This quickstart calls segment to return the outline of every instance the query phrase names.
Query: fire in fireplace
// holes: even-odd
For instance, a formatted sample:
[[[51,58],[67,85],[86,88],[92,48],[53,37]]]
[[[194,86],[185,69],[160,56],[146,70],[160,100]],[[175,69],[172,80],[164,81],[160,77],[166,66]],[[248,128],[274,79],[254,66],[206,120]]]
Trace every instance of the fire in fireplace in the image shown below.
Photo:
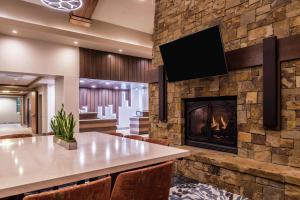
[[[217,150],[226,152],[237,153],[237,96],[228,96],[226,97],[207,97],[201,98],[185,99],[185,143],[188,145]]]

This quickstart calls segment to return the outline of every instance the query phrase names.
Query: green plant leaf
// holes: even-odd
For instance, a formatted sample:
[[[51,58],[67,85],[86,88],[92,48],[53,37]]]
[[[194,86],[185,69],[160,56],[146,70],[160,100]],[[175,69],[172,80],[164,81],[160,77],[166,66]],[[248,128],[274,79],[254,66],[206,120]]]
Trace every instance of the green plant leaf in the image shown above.
[[[68,142],[75,141],[74,134],[74,129],[76,125],[76,120],[74,120],[74,116],[71,112],[67,115],[64,109],[64,105],[62,103],[62,107],[52,119],[50,124],[51,128],[56,136]]]

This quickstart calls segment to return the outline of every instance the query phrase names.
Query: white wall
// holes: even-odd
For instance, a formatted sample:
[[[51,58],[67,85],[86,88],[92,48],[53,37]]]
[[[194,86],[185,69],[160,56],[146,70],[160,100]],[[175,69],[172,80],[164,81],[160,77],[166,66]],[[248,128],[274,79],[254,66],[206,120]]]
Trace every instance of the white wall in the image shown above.
[[[7,123],[20,123],[20,113],[19,115],[16,111],[16,97],[0,97],[0,124]]]
[[[50,132],[51,131],[51,127],[50,126],[51,120],[55,114],[55,85],[48,85],[47,92],[48,92],[47,95],[47,116],[48,114],[47,121],[47,132]]]
[[[61,90],[63,91],[60,95],[59,102],[55,102],[55,105],[61,105],[63,103],[68,112],[72,112],[78,121],[79,115],[79,48],[70,46],[66,46],[53,43],[49,43],[42,41],[14,37],[2,35],[0,35],[0,71],[30,73],[47,75],[62,76],[63,78],[60,84]],[[78,125],[75,130],[78,131]],[[55,107],[58,109],[58,106]]]

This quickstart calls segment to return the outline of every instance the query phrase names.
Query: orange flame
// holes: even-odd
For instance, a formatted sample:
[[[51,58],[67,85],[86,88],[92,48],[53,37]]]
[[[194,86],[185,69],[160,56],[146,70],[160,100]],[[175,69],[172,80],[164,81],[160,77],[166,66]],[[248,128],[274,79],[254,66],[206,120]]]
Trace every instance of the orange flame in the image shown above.
[[[216,121],[214,116],[212,116],[211,128],[212,128],[217,131],[220,131],[220,129],[227,129],[228,123],[227,121],[226,123],[224,119],[223,116],[221,116],[220,121],[220,123]]]

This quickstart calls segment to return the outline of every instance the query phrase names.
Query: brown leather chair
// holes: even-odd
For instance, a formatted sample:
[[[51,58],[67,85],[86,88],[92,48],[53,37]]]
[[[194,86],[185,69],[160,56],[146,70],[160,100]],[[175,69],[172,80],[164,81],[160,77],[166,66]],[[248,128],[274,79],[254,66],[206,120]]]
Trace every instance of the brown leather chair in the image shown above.
[[[107,134],[120,137],[124,137],[125,136],[121,133],[115,132],[113,133],[109,133]]]
[[[150,138],[145,139],[146,142],[157,144],[166,146],[170,146],[170,145],[169,141],[165,140],[161,140]]]
[[[10,135],[6,135],[0,136],[0,139],[9,139],[22,138],[31,137],[34,135],[30,134],[12,134]]]
[[[61,189],[48,192],[43,192],[43,193],[26,196],[23,200],[109,200],[110,196],[111,184],[111,177],[107,177],[102,179],[84,184],[74,186]]]
[[[145,168],[127,172],[122,173],[118,176],[112,191],[111,200],[168,200],[169,195],[169,191],[171,183],[171,179],[173,162],[171,161],[165,163]]]
[[[144,138],[142,136],[136,135],[126,135],[123,137],[131,139],[136,140],[144,141]]]

